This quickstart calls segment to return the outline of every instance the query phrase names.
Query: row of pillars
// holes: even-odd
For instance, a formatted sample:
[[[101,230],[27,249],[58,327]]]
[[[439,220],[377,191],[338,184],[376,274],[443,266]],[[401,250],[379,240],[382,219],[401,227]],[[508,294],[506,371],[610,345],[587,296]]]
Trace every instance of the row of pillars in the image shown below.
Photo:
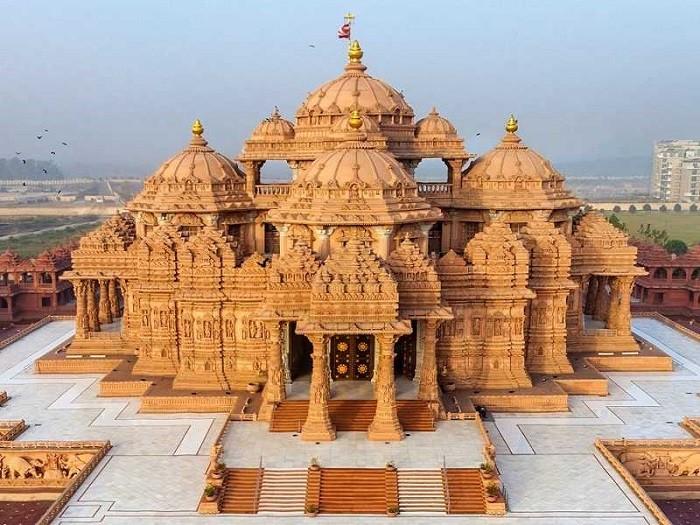
[[[629,275],[617,276],[592,275],[589,277],[584,313],[591,316],[597,320],[604,321],[608,329],[615,330],[621,335],[630,333],[630,299],[631,291],[634,281],[634,276]]]
[[[112,323],[114,319],[120,316],[120,310],[116,279],[78,279],[73,282],[76,301],[76,330],[78,334],[83,336],[90,332],[100,332],[102,325]]]
[[[404,433],[398,418],[394,369],[394,347],[399,335],[379,333],[375,335],[375,347],[377,363],[374,387],[377,404],[373,420],[368,430],[369,440],[388,441],[396,441],[404,438]],[[328,351],[330,335],[324,334],[311,334],[307,336],[313,345],[312,360],[312,373],[309,394],[309,406],[307,418],[302,427],[301,439],[307,441],[327,441],[336,439],[336,431],[329,414],[328,404],[330,397],[330,375],[328,365]],[[422,369],[420,377],[418,398],[427,401],[435,411],[440,403],[437,375],[436,348],[436,336],[437,322],[429,319],[426,323]],[[283,376],[279,324],[270,331],[268,362],[268,376],[263,396],[263,412],[270,412],[273,407],[287,398]]]

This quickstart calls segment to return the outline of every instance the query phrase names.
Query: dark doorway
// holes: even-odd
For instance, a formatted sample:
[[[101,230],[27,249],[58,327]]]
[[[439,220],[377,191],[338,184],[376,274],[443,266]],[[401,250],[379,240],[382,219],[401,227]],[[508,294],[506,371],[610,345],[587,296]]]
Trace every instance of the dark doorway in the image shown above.
[[[334,380],[370,380],[373,374],[374,358],[373,337],[369,335],[340,335],[331,337],[331,372]]]
[[[296,333],[296,322],[291,321],[290,324],[290,357],[289,362],[290,374],[292,381],[302,376],[310,374],[312,370],[312,360],[311,356],[313,347],[310,341],[304,336]]]
[[[412,333],[400,337],[395,345],[395,354],[394,367],[395,375],[403,375],[412,381],[414,377],[416,368],[416,344],[417,338],[416,334],[417,326],[417,321],[411,321],[412,327]]]

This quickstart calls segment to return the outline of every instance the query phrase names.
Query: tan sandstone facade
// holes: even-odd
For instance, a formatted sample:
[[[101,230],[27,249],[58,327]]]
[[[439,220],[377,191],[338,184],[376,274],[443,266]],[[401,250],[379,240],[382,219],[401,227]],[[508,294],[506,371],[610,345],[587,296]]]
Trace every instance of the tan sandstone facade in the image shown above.
[[[328,412],[331,380],[372,380],[377,404],[368,437],[385,441],[404,437],[396,407],[396,377],[403,376],[418,383],[417,396],[442,414],[442,389],[535,394],[541,375],[576,378],[571,354],[639,352],[630,330],[630,292],[635,276],[645,273],[635,263],[637,250],[596,212],[577,216],[581,203],[565,189],[563,178],[544,157],[525,146],[517,133],[518,122],[511,116],[500,144],[473,162],[454,126],[434,110],[419,121],[401,93],[367,74],[359,44],[353,41],[344,73],[312,92],[297,111],[295,123],[283,119],[277,110],[254,130],[236,163],[213,150],[204,138],[201,123],[195,121],[191,143],[156,171],[127,209],[82,239],[69,275],[77,300],[77,334],[66,356],[120,356],[132,363],[132,376],[172,377],[172,392],[229,392],[264,383],[259,417],[265,419],[286,396],[288,383],[309,375],[309,413],[302,429],[302,439],[333,440],[336,431]],[[447,168],[447,183],[420,183],[413,178],[414,167],[424,158],[442,158]],[[285,160],[294,172],[292,183],[260,184],[261,165],[270,160]],[[91,370],[89,362],[66,358],[64,370]],[[129,388],[141,393],[136,378]],[[108,371],[111,362],[93,368]]]

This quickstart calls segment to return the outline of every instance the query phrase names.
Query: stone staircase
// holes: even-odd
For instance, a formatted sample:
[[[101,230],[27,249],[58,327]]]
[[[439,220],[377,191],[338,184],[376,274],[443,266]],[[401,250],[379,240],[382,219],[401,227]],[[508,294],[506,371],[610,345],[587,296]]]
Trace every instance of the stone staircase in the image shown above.
[[[254,514],[258,512],[258,501],[260,486],[260,476],[265,473],[262,469],[254,468],[228,468],[226,473],[222,487],[223,493],[220,499],[220,510],[222,513],[243,514]]]
[[[258,512],[274,514],[283,513],[300,513],[304,512],[307,481],[307,469],[265,469],[261,483]]]
[[[375,414],[376,400],[329,400],[329,414],[338,431],[357,431],[366,432]],[[306,418],[308,410],[308,400],[285,400],[274,409],[270,424],[270,432],[299,432]],[[420,400],[397,400],[397,410],[399,419],[405,431],[435,431],[435,420],[427,402]]]
[[[446,500],[444,488],[442,471],[438,469],[399,469],[398,474],[398,494],[400,514],[442,515],[446,514]]]
[[[444,483],[447,485],[445,493],[447,510],[449,514],[486,514],[486,509],[485,492],[479,469],[471,468],[462,469],[458,468],[444,469]]]
[[[387,474],[387,469],[339,468],[323,468],[320,473],[319,508],[319,513],[326,514],[386,514],[388,507],[398,507],[398,501],[390,501],[392,494],[388,491]],[[396,473],[392,472],[394,479]],[[396,492],[394,486],[393,495]]]

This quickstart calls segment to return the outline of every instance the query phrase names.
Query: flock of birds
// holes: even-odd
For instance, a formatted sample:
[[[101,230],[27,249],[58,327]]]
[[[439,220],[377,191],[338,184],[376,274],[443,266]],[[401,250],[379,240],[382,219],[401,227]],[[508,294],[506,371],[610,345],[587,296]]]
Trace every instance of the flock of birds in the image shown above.
[[[43,129],[43,133],[36,135],[36,140],[41,141],[49,131],[48,129]],[[52,150],[49,152],[53,159],[57,154],[57,150]],[[61,141],[60,145],[64,147],[68,147],[70,145],[65,141]],[[20,158],[23,153],[19,151],[15,151],[15,155]],[[21,158],[22,164],[26,165],[28,159]],[[42,167],[42,171],[44,174],[48,174],[48,170]],[[26,182],[22,182],[23,187],[27,185]],[[61,193],[61,190],[58,190],[58,193]]]

